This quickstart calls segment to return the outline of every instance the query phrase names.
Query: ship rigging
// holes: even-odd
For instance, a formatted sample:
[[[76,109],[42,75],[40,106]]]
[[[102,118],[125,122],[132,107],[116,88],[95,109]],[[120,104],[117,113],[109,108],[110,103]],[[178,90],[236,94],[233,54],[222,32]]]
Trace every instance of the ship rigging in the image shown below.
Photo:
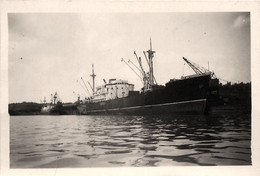
[[[134,54],[136,58],[139,65],[139,69],[131,60],[128,60],[128,63],[122,58],[121,61],[123,61],[138,77],[142,80],[143,86],[143,90],[144,92],[151,91],[154,86],[158,84],[157,83],[153,72],[153,60],[155,51],[152,50],[152,42],[150,37],[150,49],[147,51],[145,52],[144,50],[143,52],[149,68],[149,71],[147,72],[144,70],[141,58],[140,56],[139,58],[134,50]],[[142,77],[137,73],[133,67],[128,64],[129,62],[130,63],[141,73]],[[148,54],[148,58],[147,59],[146,53]]]
[[[183,59],[193,70],[197,75],[210,74],[212,79],[215,79],[216,77],[214,73],[215,72],[210,71],[210,70],[203,67],[187,59],[188,58],[183,57]]]
[[[194,62],[191,62],[193,61],[186,59],[188,58],[183,57],[183,59],[193,70],[196,74],[196,75],[200,75],[209,74],[211,75],[211,79],[220,80],[226,83],[230,83],[231,82],[218,77],[217,78],[215,74],[212,70],[211,72],[209,68],[207,69],[199,65]],[[181,78],[187,78],[191,76],[185,76]]]

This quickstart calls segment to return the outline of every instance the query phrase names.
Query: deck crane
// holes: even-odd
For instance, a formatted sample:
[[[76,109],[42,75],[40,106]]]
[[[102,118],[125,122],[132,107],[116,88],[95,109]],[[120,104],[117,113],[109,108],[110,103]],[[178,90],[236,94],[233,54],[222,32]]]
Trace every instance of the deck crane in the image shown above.
[[[139,66],[138,68],[131,60],[129,60],[127,64],[124,59],[121,59],[121,61],[124,61],[131,69],[141,80],[143,83],[143,91],[146,91],[144,92],[151,90],[156,83],[157,86],[157,82],[155,79],[153,72],[153,59],[155,51],[152,50],[152,46],[151,37],[150,40],[150,48],[147,52],[143,51],[143,53],[145,56],[145,58],[149,68],[149,71],[146,73],[144,69],[142,64],[141,57],[138,57],[135,51],[134,50],[134,54],[138,62]],[[130,63],[140,72],[142,76],[138,76],[140,75],[136,73],[136,72],[128,63]],[[146,52],[148,53],[148,57],[146,56]]]
[[[183,60],[193,69],[196,74],[201,75],[206,74],[210,74],[211,76],[211,78],[215,79],[216,77],[214,73],[214,72],[211,71],[191,61],[183,57]]]
[[[140,75],[128,64],[122,57],[121,62],[123,62],[137,75],[142,81],[142,77],[141,79]]]
[[[138,68],[129,58],[128,63],[131,63],[135,68],[141,72],[142,72],[140,68]]]
[[[130,63],[136,67],[134,68],[136,68],[141,72],[142,72],[140,68],[138,68],[129,58],[128,63]],[[157,82],[154,76],[153,74],[153,76],[154,80],[157,85]],[[149,63],[147,57],[146,58],[148,65],[150,64]],[[146,55],[145,54],[145,56],[146,56]],[[149,67],[150,67],[151,66],[149,66]]]
[[[140,68],[143,78],[144,90],[145,90],[149,89],[150,85],[149,84],[149,77],[145,72],[142,65],[141,57],[138,58],[138,57],[135,51],[134,52],[134,53],[139,64]]]
[[[141,57],[138,58],[138,57],[135,51],[134,52],[134,53],[139,64],[142,75],[145,77],[145,72],[142,65]]]

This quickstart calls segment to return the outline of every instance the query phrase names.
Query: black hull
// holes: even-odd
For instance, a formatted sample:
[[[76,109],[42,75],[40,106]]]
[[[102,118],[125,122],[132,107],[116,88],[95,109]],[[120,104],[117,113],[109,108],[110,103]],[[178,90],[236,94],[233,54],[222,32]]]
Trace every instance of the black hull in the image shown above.
[[[134,115],[157,114],[185,114],[189,115],[196,114],[202,114],[206,113],[207,107],[207,98],[209,91],[209,87],[210,75],[203,75],[195,77],[173,81],[166,84],[166,86],[159,86],[155,87],[152,91],[144,93],[136,93],[123,98],[118,98],[116,99],[93,103],[89,103],[78,105],[78,109],[80,114],[86,115],[91,114],[119,114]]]
[[[200,99],[202,100],[197,100],[181,102],[167,103],[163,104],[149,105],[130,107],[120,108],[109,109],[97,110],[88,111],[84,113],[81,113],[86,115],[88,114],[105,115],[122,115],[120,114],[129,115],[146,115],[167,114],[180,114],[195,115],[204,114],[206,107],[206,99]]]

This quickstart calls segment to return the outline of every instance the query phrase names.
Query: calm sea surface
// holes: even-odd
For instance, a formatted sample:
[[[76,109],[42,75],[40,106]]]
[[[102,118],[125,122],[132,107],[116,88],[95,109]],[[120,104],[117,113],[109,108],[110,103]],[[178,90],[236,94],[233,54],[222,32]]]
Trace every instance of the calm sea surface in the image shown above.
[[[10,116],[10,168],[47,168],[66,167],[70,168],[79,167],[96,167],[151,166],[208,165],[251,165],[251,121],[249,115],[229,115],[225,116],[208,117],[204,116],[191,116],[187,117],[177,116],[155,116],[151,117],[143,116]]]

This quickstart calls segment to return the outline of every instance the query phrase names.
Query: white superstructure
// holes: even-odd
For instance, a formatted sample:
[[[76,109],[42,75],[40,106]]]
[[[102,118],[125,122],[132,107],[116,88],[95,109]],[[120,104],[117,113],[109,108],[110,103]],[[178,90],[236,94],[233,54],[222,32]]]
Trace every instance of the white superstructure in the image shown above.
[[[119,98],[126,97],[129,95],[129,91],[133,91],[134,90],[134,86],[133,84],[129,84],[128,81],[119,79],[120,80],[114,79],[110,79],[109,82],[104,84],[104,85],[96,87],[96,91],[94,92],[92,101],[95,102],[97,102],[109,100]]]

